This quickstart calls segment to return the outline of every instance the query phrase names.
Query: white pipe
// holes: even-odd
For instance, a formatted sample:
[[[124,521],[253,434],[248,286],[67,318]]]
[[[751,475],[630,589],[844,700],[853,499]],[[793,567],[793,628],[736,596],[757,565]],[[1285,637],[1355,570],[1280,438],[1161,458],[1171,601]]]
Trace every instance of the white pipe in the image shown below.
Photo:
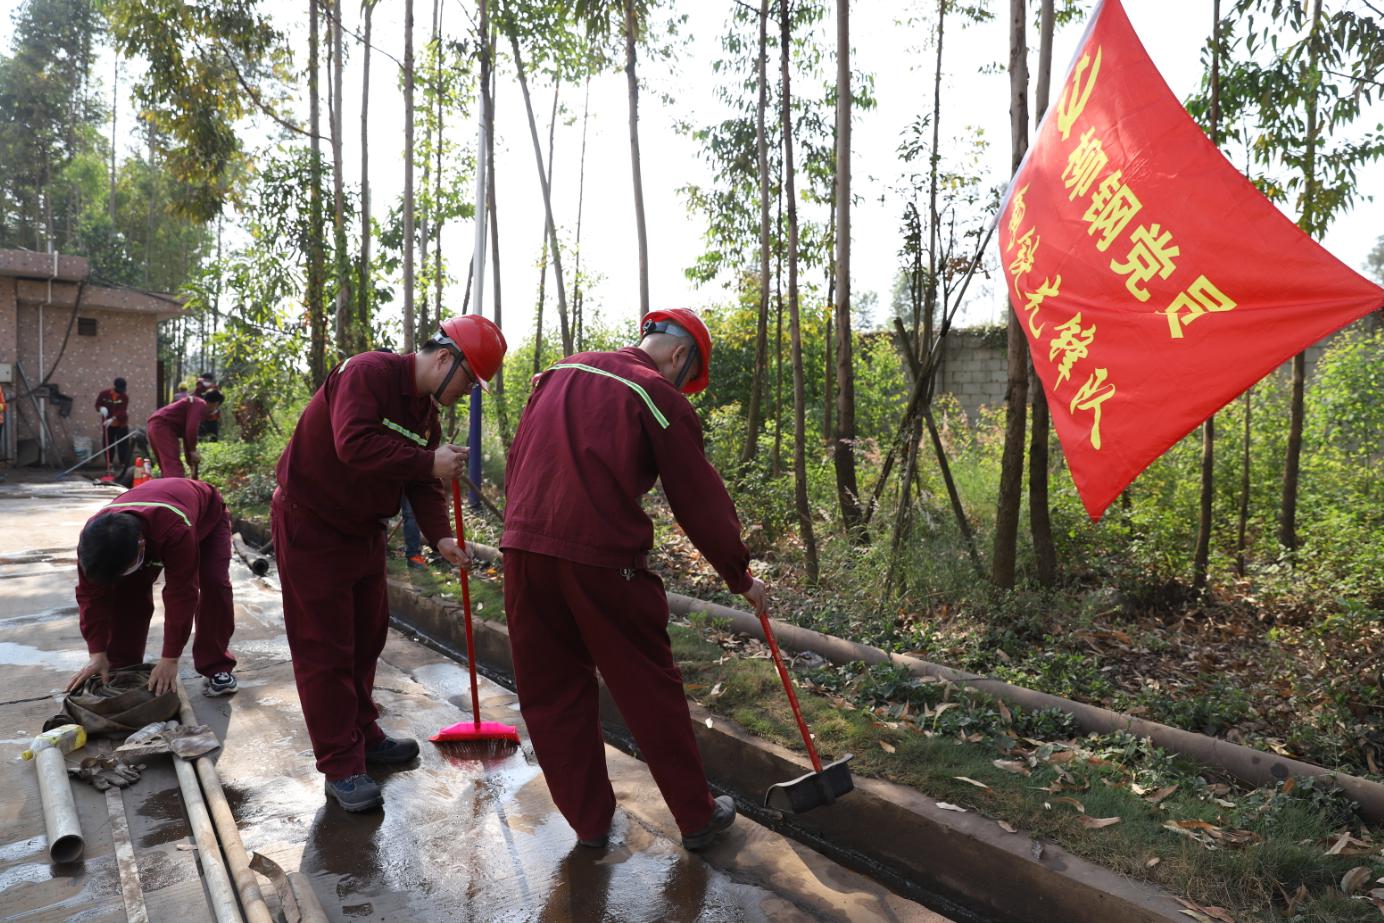
[[[39,751],[34,755],[48,843],[50,859],[57,864],[71,863],[81,858],[84,851],[84,841],[75,807],[63,752],[54,746]]]
[[[193,831],[216,923],[243,923],[234,892],[223,861],[218,842],[193,767],[186,761],[175,755],[171,755],[189,821]]]
[[[214,764],[208,755],[195,759],[195,767],[208,809],[247,918],[252,923],[274,923],[269,911],[250,865],[234,816],[227,801]],[[180,679],[176,685],[180,700],[180,719],[184,725],[192,726],[198,723],[184,686]]]

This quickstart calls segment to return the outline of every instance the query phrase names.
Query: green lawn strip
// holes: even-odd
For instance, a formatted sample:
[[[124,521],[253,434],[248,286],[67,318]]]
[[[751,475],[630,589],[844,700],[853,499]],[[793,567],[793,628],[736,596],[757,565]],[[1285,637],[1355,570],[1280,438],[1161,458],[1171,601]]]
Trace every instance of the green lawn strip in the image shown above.
[[[1332,835],[1353,824],[1350,807],[1341,797],[1310,784],[1246,791],[1207,781],[1195,766],[1128,735],[1040,740],[1037,735],[1065,729],[1058,715],[1010,710],[1009,721],[990,698],[942,683],[926,683],[891,669],[853,665],[794,672],[804,694],[802,704],[825,757],[853,752],[855,773],[887,779],[1051,840],[1077,854],[1132,877],[1150,881],[1198,903],[1228,909],[1238,921],[1377,921],[1380,911],[1367,901],[1346,899],[1336,886],[1346,872],[1360,865],[1370,866],[1369,883],[1384,873],[1384,863],[1368,856],[1326,856]],[[799,751],[802,745],[774,669],[768,659],[726,658],[724,649],[705,640],[696,628],[673,625],[669,629],[691,698],[764,738]],[[1120,818],[1120,822],[1094,830],[1083,827],[1083,819]],[[1290,917],[1283,912],[1300,885],[1308,889]],[[1030,771],[1028,777],[996,766],[995,759]],[[1172,784],[1179,787],[1156,804],[1150,802]],[[1185,834],[1164,827],[1172,821],[1185,822]],[[988,786],[982,789],[957,777],[965,777]]]

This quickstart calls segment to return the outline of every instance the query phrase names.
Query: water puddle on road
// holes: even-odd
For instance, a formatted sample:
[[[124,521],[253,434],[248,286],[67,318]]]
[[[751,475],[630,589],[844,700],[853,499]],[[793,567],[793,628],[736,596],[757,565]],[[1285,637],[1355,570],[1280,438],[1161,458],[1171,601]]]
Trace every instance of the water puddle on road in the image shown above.
[[[79,669],[88,662],[88,655],[82,652],[69,650],[63,651],[53,651],[7,641],[0,641],[0,665],[44,667],[56,670],[73,671]]]

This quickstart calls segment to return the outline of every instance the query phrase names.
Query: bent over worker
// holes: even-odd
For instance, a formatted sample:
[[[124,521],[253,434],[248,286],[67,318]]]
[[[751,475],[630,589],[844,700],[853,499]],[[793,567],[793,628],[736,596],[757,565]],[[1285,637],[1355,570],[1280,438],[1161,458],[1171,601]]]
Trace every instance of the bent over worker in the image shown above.
[[[693,311],[674,309],[646,315],[640,345],[613,352],[587,352],[568,357],[539,375],[512,444],[506,470],[507,504],[503,537],[505,606],[521,711],[552,797],[584,847],[605,848],[615,806],[600,727],[596,670],[601,672],[690,850],[705,848],[734,821],[735,808],[729,796],[711,797],[692,729],[686,699],[666,629],[669,613],[663,583],[646,565],[654,530],[639,501],[659,477],[676,519],[729,586],[759,607],[764,600],[765,586],[751,575],[740,523],[720,476],[705,457],[700,422],[686,396],[706,388],[711,348],[709,332]]]
[[[229,516],[223,499],[213,485],[185,479],[161,479],[126,491],[87,521],[77,548],[80,626],[91,660],[69,680],[67,691],[74,691],[92,675],[108,676],[109,669],[142,663],[153,609],[153,586],[161,571],[165,579],[163,595],[165,621],[161,657],[151,674],[149,688],[159,694],[174,689],[180,656],[192,634],[194,668],[205,678],[204,694],[215,697],[235,692],[238,684],[233,672],[236,661],[227,648],[234,629],[233,597],[229,574],[231,539]]]
[[[210,410],[221,406],[224,397],[219,390],[211,389],[202,397],[186,396],[173,401],[151,414],[147,421],[147,436],[152,451],[160,467],[162,478],[182,478],[187,476],[180,455],[180,439],[185,450],[188,464],[194,468],[200,463],[201,457],[197,449],[199,427]]]
[[[379,726],[372,694],[377,661],[388,635],[385,523],[397,513],[406,494],[425,537],[450,563],[460,566],[468,559],[448,523],[445,494],[437,478],[460,478],[468,455],[464,448],[441,444],[437,406],[449,406],[497,372],[506,350],[504,337],[494,323],[475,314],[444,321],[439,332],[415,354],[371,352],[350,357],[333,370],[307,405],[277,466],[278,486],[271,503],[273,533],[283,597],[286,628],[302,710],[327,795],[349,811],[364,811],[384,804],[380,787],[366,772],[368,764],[407,764],[419,754],[415,740],[390,738]]]

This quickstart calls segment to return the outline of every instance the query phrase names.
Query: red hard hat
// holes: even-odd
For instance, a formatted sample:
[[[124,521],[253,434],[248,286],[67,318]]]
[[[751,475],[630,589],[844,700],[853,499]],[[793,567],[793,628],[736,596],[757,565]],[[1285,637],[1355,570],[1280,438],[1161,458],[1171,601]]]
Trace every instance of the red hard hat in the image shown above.
[[[507,343],[499,327],[487,318],[475,313],[447,319],[441,323],[439,335],[435,339],[444,345],[459,351],[483,387],[499,369],[507,350]]]
[[[681,391],[685,394],[695,394],[705,389],[709,381],[709,369],[712,350],[711,338],[707,328],[696,312],[683,308],[653,310],[641,320],[641,335],[647,335],[652,332],[660,332],[655,326],[660,322],[671,321],[686,330],[693,338],[698,348],[699,368],[696,376],[683,384]]]

